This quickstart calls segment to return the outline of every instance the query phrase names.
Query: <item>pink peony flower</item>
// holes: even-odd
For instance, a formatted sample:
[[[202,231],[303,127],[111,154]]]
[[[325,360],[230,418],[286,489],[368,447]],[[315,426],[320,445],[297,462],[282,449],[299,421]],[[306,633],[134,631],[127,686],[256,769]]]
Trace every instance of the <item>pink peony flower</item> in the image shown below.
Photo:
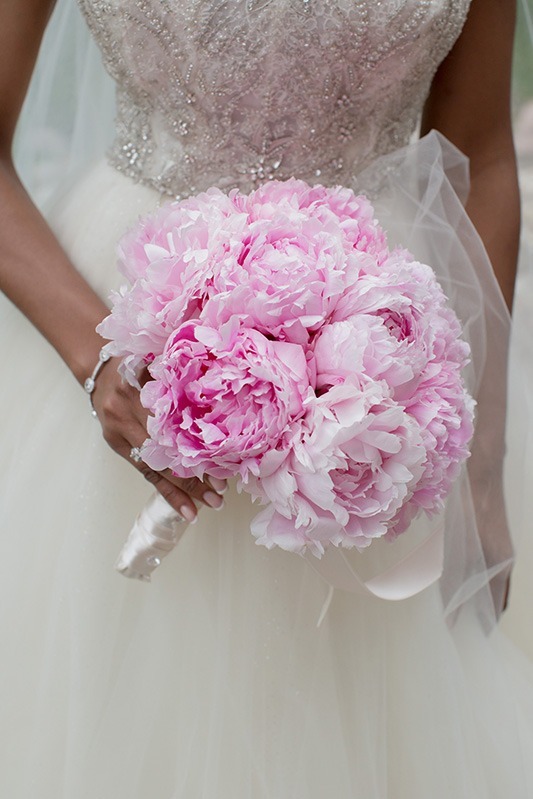
[[[474,430],[473,422],[475,402],[466,392],[457,366],[444,361],[435,365],[410,400],[404,404],[409,415],[418,423],[426,454],[423,472],[417,484],[408,507],[401,509],[397,519],[390,527],[387,536],[392,539],[404,531],[421,508],[430,514],[442,510],[445,499],[463,463],[469,456],[468,445],[472,438]]]
[[[288,207],[296,209],[317,220],[324,225],[333,223],[340,226],[347,247],[368,254],[379,262],[389,253],[384,233],[374,216],[374,210],[368,199],[363,195],[355,195],[352,190],[342,186],[328,187],[317,184],[312,187],[302,180],[292,178],[285,181],[269,181],[248,195],[243,205],[249,215],[250,221],[273,218],[278,208],[284,211]]]
[[[384,535],[400,509],[410,498],[423,470],[425,450],[418,426],[401,407],[389,399],[380,385],[368,380],[366,385],[356,386],[347,382],[338,385],[308,404],[308,413],[292,429],[292,447],[268,476],[261,469],[257,482],[272,505],[255,517],[251,531],[261,544],[296,551],[308,549],[320,557],[328,543],[338,546],[364,548],[375,538]]]
[[[346,320],[325,325],[316,336],[313,347],[317,371],[317,389],[323,391],[329,387],[345,382],[366,383],[369,377],[377,381],[385,381],[392,397],[402,387],[411,386],[417,377],[416,364],[407,358],[399,358],[399,342],[381,317],[367,314],[353,315]]]
[[[152,440],[143,449],[144,460],[155,470],[170,468],[178,476],[196,475],[201,480],[206,470],[211,476],[224,477],[239,473],[244,479],[249,472],[258,473],[261,456],[276,447],[288,423],[304,413],[304,398],[314,389],[309,382],[309,369],[305,355],[299,346],[285,342],[270,341],[257,331],[241,326],[237,317],[233,317],[218,330],[205,326],[198,320],[192,320],[182,325],[170,336],[162,356],[149,367],[153,379],[144,386],[141,393],[142,404],[154,414],[148,421],[148,432]]]
[[[276,338],[306,345],[309,340],[309,334],[323,325],[350,284],[356,281],[360,270],[366,263],[386,256],[387,252],[384,235],[374,219],[371,204],[363,197],[357,198],[351,191],[343,188],[327,189],[321,186],[310,187],[304,182],[293,178],[285,182],[271,181],[245,197],[236,193],[230,194],[240,209],[247,214],[248,224],[241,251],[236,259],[234,250],[220,261],[213,281],[214,295],[205,305],[201,315],[213,325],[219,325],[235,314],[239,314],[245,324]]]

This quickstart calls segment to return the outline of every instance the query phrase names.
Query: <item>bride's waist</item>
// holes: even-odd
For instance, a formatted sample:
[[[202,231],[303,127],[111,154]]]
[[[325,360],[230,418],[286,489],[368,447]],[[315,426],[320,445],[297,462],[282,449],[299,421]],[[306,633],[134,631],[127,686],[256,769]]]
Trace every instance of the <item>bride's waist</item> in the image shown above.
[[[170,197],[180,199],[216,186],[224,192],[236,187],[246,194],[270,179],[286,180],[294,176],[313,184],[318,182],[326,186],[350,185],[354,175],[380,155],[408,142],[411,126],[403,126],[401,135],[382,128],[369,117],[359,115],[348,121],[318,119],[314,122],[293,129],[281,124],[264,125],[260,131],[240,126],[219,124],[215,131],[207,130],[207,123],[195,127],[178,118],[170,120],[158,111],[147,112],[135,107],[135,124],[131,124],[132,109],[123,105],[121,123],[117,127],[117,136],[109,152],[110,163],[123,174]]]

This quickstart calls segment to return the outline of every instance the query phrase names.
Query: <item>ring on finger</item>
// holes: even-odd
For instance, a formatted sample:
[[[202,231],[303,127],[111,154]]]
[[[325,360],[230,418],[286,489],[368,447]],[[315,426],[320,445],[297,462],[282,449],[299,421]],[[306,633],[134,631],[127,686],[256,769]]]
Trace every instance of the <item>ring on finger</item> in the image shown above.
[[[130,459],[136,463],[142,462],[142,455],[141,448],[139,447],[132,447],[129,454]]]

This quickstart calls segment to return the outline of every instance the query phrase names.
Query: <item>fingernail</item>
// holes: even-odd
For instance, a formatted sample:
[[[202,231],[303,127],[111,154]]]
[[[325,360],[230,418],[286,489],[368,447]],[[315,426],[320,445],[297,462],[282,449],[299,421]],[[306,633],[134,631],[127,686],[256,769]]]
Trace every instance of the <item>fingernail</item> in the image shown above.
[[[197,514],[187,505],[181,505],[180,510],[181,514],[191,523],[195,523],[197,519]]]
[[[214,477],[208,477],[209,481],[212,486],[217,492],[221,493],[225,493],[228,487],[226,481],[222,479]]]
[[[207,504],[213,508],[218,510],[223,506],[224,502],[223,498],[218,494],[211,491],[208,491],[203,494],[203,499]]]

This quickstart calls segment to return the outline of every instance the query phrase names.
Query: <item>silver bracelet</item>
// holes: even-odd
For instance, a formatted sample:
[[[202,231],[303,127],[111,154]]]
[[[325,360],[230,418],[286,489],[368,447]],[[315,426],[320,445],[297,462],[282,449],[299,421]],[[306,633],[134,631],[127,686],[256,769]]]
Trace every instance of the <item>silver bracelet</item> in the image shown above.
[[[94,407],[92,396],[96,386],[96,379],[104,364],[110,360],[111,355],[105,351],[105,348],[102,348],[99,353],[98,361],[93,370],[91,376],[86,379],[83,386],[85,391],[89,396],[91,407],[91,414],[93,418],[97,418],[97,413]]]

